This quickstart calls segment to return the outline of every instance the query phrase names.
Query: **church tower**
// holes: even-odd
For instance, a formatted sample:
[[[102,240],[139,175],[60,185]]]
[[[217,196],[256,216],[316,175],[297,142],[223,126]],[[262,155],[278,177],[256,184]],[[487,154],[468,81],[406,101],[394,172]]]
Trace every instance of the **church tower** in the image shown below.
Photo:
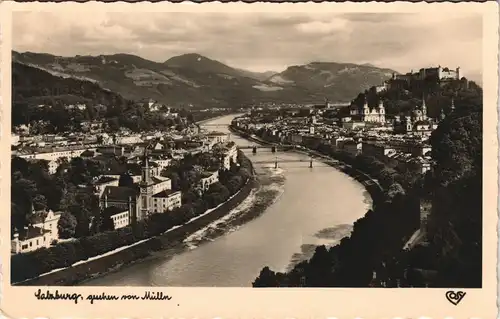
[[[425,100],[425,96],[423,96],[422,99],[422,116],[423,120],[426,120],[427,118],[427,109]]]
[[[367,103],[366,95],[365,97],[364,104],[362,114],[363,114],[362,119],[362,121],[370,121],[369,113],[370,111],[368,105],[368,101]]]
[[[453,112],[455,111],[455,109],[454,96],[453,98],[452,96],[451,103],[451,108],[450,106],[451,112]]]
[[[153,193],[153,184],[151,178],[151,171],[149,165],[149,160],[147,154],[147,147],[144,152],[143,160],[142,165],[142,176],[140,186],[140,190],[141,204],[140,202],[141,215],[138,219],[140,220],[145,218],[149,215],[151,207],[151,200]]]
[[[385,123],[385,109],[384,104],[382,99],[380,99],[379,102],[378,110],[379,118],[379,122],[381,123]]]
[[[367,114],[369,114],[369,108],[367,100],[367,98],[365,97],[363,109],[363,113],[366,115]]]

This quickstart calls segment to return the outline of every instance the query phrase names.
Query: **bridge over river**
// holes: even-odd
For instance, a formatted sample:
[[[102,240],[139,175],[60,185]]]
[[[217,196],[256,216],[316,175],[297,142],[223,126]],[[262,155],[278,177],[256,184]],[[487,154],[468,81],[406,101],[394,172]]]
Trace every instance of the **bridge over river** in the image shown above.
[[[322,167],[331,166],[338,163],[336,160],[330,159],[321,159],[319,160],[312,156],[309,157],[309,159],[297,158],[284,158],[277,156],[273,159],[257,160],[251,160],[254,165],[270,164],[274,164],[274,168],[278,168],[280,163],[307,163],[309,164],[302,167],[307,167],[312,168],[318,164],[326,164]],[[313,163],[317,163],[314,166]]]
[[[217,128],[221,128],[225,130],[226,130],[228,125],[227,124],[223,124],[211,123],[213,124],[207,123],[203,123],[198,125],[202,126],[200,127],[213,129]]]
[[[155,252],[156,257],[126,267],[102,277],[90,280],[84,285],[93,286],[151,286],[162,287],[166,286],[225,287],[249,287],[264,266],[269,266],[276,271],[285,271],[291,264],[310,256],[317,245],[337,243],[341,238],[348,235],[354,221],[363,216],[371,205],[370,197],[361,184],[338,169],[326,164],[320,168],[321,156],[314,154],[314,168],[308,169],[310,158],[308,152],[267,152],[259,146],[257,153],[253,154],[252,149],[258,142],[231,134],[231,139],[251,160],[262,186],[225,218],[215,222],[205,229],[189,236],[184,243],[188,248],[180,248],[175,253],[164,251]],[[225,126],[217,131],[230,133],[228,127],[234,116],[228,116],[201,124],[202,128],[212,124]],[[247,220],[261,204],[269,199],[270,203],[259,216],[244,224],[232,222]],[[261,163],[274,163],[277,156],[279,169],[274,169],[272,164],[266,166]]]
[[[259,145],[252,145],[238,146],[238,149],[244,150],[247,149],[252,149],[253,153],[256,153],[258,149],[263,150],[271,150],[272,152],[281,151],[285,151],[297,149],[299,148],[295,145],[291,145],[275,144],[265,145],[261,144]]]

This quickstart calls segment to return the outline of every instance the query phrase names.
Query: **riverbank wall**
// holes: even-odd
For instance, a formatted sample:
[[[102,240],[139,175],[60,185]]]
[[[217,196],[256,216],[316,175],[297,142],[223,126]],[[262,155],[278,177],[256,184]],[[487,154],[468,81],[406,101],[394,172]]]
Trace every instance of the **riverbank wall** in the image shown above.
[[[104,275],[110,272],[117,271],[121,268],[126,266],[153,256],[155,252],[163,250],[172,249],[181,245],[186,238],[195,232],[207,226],[211,223],[225,216],[245,200],[256,186],[255,176],[252,174],[247,183],[234,195],[230,199],[211,211],[177,228],[168,231],[161,235],[153,237],[142,242],[114,253],[51,273],[12,285],[23,286],[36,286],[47,285],[70,286],[76,285],[90,279]]]

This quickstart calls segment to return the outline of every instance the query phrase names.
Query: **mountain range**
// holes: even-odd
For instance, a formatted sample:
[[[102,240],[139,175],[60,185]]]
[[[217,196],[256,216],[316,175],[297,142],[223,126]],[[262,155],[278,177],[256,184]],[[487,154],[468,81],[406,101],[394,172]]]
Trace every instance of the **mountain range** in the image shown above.
[[[350,63],[314,62],[304,65],[291,66],[281,72],[265,72],[261,73],[235,68],[195,53],[185,54],[173,57],[163,62],[155,62],[133,55],[127,54],[63,57],[49,54],[28,52],[22,53],[12,51],[12,64],[21,64],[33,67],[58,77],[78,79],[95,83],[106,89],[120,94],[125,98],[135,100],[149,98],[174,106],[182,106],[191,105],[203,107],[239,107],[261,102],[294,103],[322,103],[326,99],[335,102],[347,102],[369,87],[381,84],[393,74],[393,70],[381,68],[368,64],[359,65]]]

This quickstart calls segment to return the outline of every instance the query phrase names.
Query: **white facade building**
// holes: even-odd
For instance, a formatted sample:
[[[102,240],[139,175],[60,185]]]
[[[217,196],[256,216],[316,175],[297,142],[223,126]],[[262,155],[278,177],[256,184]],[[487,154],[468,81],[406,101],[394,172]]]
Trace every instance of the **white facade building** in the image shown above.
[[[219,176],[218,171],[213,171],[215,172],[205,172],[207,173],[203,175],[205,176],[201,178],[200,182],[202,190],[205,191],[209,189],[210,185],[211,185],[219,181]]]
[[[15,254],[29,252],[45,247],[49,247],[53,241],[59,239],[58,228],[58,222],[62,212],[54,212],[50,210],[47,212],[36,212],[31,217],[31,226],[25,228],[21,231],[14,233],[11,243],[11,252]]]
[[[125,211],[115,214],[109,217],[113,220],[114,225],[114,229],[117,229],[125,227],[129,225],[130,224],[129,217],[129,212],[130,211],[126,210]]]
[[[157,213],[162,213],[168,210],[172,210],[173,209],[181,206],[181,191],[176,191],[166,190],[152,196],[153,202],[152,212]]]

